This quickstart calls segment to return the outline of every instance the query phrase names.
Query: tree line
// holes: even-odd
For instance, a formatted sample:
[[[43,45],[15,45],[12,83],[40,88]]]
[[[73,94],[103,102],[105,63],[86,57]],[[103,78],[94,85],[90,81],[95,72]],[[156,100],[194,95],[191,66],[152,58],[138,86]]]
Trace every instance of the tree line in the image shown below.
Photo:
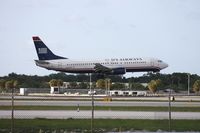
[[[154,73],[148,73],[138,77],[132,77],[128,78],[121,76],[101,76],[94,74],[92,74],[92,87],[101,88],[105,88],[105,82],[103,85],[104,79],[110,79],[111,83],[110,89],[121,89],[125,88],[124,83],[129,83],[128,88],[131,89],[139,89],[143,90],[148,89],[142,85],[140,84],[143,83],[148,83],[147,87],[151,90],[154,90],[151,88],[162,89],[172,89],[176,91],[186,91],[188,86],[188,73],[174,73],[170,74]],[[69,87],[74,88],[82,88],[84,89],[89,88],[89,83],[88,83],[90,79],[89,75],[85,74],[73,74],[59,73],[47,75],[46,76],[28,75],[12,73],[11,73],[6,76],[0,77],[0,89],[6,88],[5,86],[8,81],[17,81],[19,89],[20,88],[49,88],[49,82],[53,79],[57,80],[61,80],[63,82],[68,82],[70,83]],[[190,88],[192,88],[197,92],[199,92],[200,77],[196,74],[191,74],[189,75],[190,79]]]

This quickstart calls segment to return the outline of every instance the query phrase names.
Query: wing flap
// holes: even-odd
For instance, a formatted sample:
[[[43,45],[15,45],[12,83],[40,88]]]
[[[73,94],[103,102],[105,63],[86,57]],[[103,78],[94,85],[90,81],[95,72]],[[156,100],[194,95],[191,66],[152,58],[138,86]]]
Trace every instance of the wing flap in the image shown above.
[[[94,68],[96,73],[106,73],[104,74],[109,73],[113,70],[109,68],[100,64],[101,63],[96,63]]]

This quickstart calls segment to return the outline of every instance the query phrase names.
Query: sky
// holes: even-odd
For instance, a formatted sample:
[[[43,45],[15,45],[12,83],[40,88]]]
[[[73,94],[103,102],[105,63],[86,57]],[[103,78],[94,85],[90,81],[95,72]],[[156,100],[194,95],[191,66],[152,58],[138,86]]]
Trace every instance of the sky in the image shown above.
[[[100,59],[109,58],[140,57],[152,57],[160,59],[169,64],[169,67],[160,72],[168,74],[175,72],[186,72],[200,75],[200,0],[53,0],[0,0],[0,61],[0,76],[5,76],[12,72],[19,74],[36,75],[47,75],[55,72],[44,69],[36,66],[34,62],[37,57],[34,45],[32,41],[32,36],[39,36],[52,51],[58,55],[67,57],[73,59]],[[135,72],[131,76],[137,75]]]

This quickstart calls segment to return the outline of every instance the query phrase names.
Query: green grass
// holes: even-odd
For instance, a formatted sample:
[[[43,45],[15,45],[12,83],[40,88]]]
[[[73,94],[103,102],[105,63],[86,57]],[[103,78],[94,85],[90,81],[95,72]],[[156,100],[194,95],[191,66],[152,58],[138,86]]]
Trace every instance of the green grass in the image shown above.
[[[45,119],[35,119],[31,120],[25,119],[19,119],[15,120],[15,133],[21,133],[25,132],[32,133],[37,133],[41,130],[42,131],[50,132],[54,131],[61,132],[68,131],[85,132],[89,132],[90,130],[91,124],[90,126],[91,120],[89,119],[69,119],[65,120]],[[158,131],[156,130],[168,131],[168,120],[132,120],[112,119],[95,119],[94,122],[94,128],[95,132],[117,131]],[[173,120],[171,129],[175,131],[200,131],[200,120]],[[11,124],[11,120],[5,119],[0,119],[0,132],[2,133],[6,132],[5,133],[9,132]]]
[[[168,107],[160,107],[136,106],[127,107],[117,106],[95,106],[95,110],[108,110],[125,111],[164,111],[168,111]],[[15,106],[14,109],[17,110],[77,110],[77,106]],[[200,112],[200,107],[172,107],[171,110],[175,112]],[[0,110],[11,110],[11,106],[0,106]],[[80,106],[79,109],[82,110],[91,110],[91,107],[89,106]]]

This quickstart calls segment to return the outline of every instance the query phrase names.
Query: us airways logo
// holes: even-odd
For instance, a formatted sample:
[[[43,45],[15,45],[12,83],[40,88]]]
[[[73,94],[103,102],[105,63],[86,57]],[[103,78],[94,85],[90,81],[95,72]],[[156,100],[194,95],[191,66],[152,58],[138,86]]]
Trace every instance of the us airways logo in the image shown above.
[[[38,53],[41,54],[47,54],[47,48],[38,48]]]

